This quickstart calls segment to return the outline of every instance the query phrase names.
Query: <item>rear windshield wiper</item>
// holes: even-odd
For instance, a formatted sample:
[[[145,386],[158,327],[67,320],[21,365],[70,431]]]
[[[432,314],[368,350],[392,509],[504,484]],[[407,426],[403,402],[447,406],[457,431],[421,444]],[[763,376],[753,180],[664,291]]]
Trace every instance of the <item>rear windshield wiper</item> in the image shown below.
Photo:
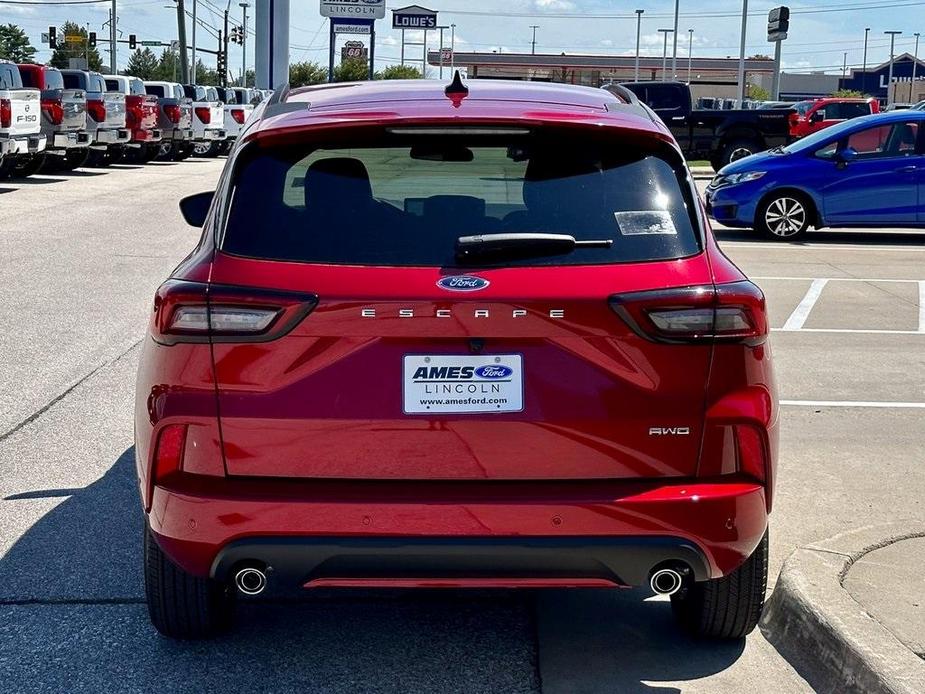
[[[501,233],[459,237],[456,243],[456,260],[461,261],[470,261],[487,258],[498,259],[514,259],[560,255],[567,254],[578,248],[611,248],[613,239],[576,240],[574,236],[565,234],[535,233]]]

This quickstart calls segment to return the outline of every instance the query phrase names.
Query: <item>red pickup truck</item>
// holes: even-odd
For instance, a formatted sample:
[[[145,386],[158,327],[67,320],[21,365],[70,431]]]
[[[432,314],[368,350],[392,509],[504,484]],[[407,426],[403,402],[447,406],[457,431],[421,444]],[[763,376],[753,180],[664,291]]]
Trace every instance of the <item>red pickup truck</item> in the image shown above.
[[[794,138],[801,138],[820,130],[852,118],[879,113],[879,102],[873,98],[840,98],[832,97],[798,102],[793,105],[794,112],[790,116],[790,135]]]

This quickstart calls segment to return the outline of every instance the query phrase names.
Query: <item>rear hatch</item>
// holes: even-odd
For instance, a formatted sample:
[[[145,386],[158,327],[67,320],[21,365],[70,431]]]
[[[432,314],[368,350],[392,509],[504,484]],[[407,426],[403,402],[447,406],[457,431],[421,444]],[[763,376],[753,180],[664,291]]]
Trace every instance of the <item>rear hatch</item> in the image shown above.
[[[230,475],[307,478],[494,480],[611,478],[684,476],[696,474],[711,344],[670,344],[653,341],[629,318],[637,301],[671,304],[688,286],[713,287],[694,210],[698,207],[678,154],[648,135],[525,129],[418,131],[400,129],[365,130],[326,145],[251,144],[239,157],[227,227],[213,267],[210,297],[213,322],[244,303],[254,311],[228,320],[249,321],[262,311],[274,322],[248,342],[241,331],[212,337],[226,469]],[[571,248],[569,235],[580,241],[613,243]],[[458,238],[483,234],[464,251]],[[565,234],[551,240],[536,233]]]
[[[63,89],[61,92],[61,104],[63,111],[63,117],[58,131],[78,131],[87,129],[86,98],[86,91],[79,89]]]
[[[126,101],[125,96],[119,93],[108,92],[102,95],[106,111],[105,128],[118,129],[126,127]]]
[[[7,137],[25,136],[39,133],[41,126],[40,119],[41,115],[40,92],[35,89],[11,89],[9,90],[0,90],[1,98],[9,102],[9,126],[0,122],[0,133]]]

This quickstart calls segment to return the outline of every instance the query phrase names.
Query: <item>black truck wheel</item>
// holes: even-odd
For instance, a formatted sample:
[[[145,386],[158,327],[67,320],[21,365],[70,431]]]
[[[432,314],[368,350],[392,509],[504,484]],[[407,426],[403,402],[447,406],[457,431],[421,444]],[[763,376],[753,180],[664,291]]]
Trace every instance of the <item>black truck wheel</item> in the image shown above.
[[[38,173],[43,166],[47,157],[44,151],[27,157],[17,158],[11,174],[15,178],[24,178]]]
[[[67,151],[60,163],[60,169],[64,171],[73,171],[78,168],[86,165],[90,154],[89,148],[75,148]]]
[[[758,546],[751,555],[738,569],[721,578],[695,583],[673,595],[671,599],[673,611],[677,620],[684,629],[696,636],[721,639],[741,639],[754,629],[761,616],[766,591],[769,553],[767,531]]]
[[[762,145],[754,140],[743,138],[728,141],[722,148],[720,159],[720,168],[725,165],[737,160],[756,153],[763,150]]]

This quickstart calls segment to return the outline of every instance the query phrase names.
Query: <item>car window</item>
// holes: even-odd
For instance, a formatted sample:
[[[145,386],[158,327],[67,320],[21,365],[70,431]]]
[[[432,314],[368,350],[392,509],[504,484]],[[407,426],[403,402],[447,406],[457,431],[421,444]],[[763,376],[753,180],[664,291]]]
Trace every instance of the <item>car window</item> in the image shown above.
[[[844,119],[849,119],[871,114],[871,109],[868,103],[849,102],[845,103],[839,104],[839,118]]]
[[[191,85],[183,85],[183,93],[185,97],[191,98],[195,100],[196,92],[195,87]]]
[[[111,92],[121,92],[122,90],[119,80],[113,79],[106,79],[105,82],[106,87],[106,91]]]
[[[804,101],[793,104],[792,108],[795,109],[800,116],[805,116],[814,103],[810,101]]]
[[[144,84],[142,80],[136,78],[129,81],[130,94],[135,95],[144,95],[148,92],[146,92]]]
[[[304,150],[288,146],[254,154],[239,167],[222,248],[231,254],[279,260],[339,264],[453,267],[456,238],[469,235],[510,232],[564,233],[580,239],[613,239],[612,248],[582,248],[563,256],[527,259],[505,264],[538,265],[618,263],[684,257],[700,250],[689,189],[681,184],[683,174],[664,159],[630,145],[572,136],[535,134],[486,145],[484,137],[448,136],[389,137],[388,144],[371,144]]]
[[[106,92],[106,86],[104,81],[101,76],[97,75],[90,75],[88,83],[88,90],[98,92]]]
[[[67,74],[63,74],[64,88],[69,89],[82,89],[82,81],[78,75],[73,73],[69,73]]]
[[[11,89],[21,88],[23,85],[18,68],[15,64],[8,63],[0,64],[0,88]]]
[[[832,159],[837,152],[839,143],[838,141],[834,141],[815,151],[813,156],[824,159]]]
[[[918,133],[918,122],[903,122],[901,123],[887,124],[866,129],[853,133],[846,138],[843,147],[854,149],[858,154],[858,159],[869,159],[907,156],[915,152]]]
[[[184,90],[182,86],[178,84],[173,84],[173,97],[177,99],[181,99],[185,98]]]
[[[163,86],[157,85],[146,85],[145,89],[147,94],[155,96],[159,98],[165,98],[165,90]]]

